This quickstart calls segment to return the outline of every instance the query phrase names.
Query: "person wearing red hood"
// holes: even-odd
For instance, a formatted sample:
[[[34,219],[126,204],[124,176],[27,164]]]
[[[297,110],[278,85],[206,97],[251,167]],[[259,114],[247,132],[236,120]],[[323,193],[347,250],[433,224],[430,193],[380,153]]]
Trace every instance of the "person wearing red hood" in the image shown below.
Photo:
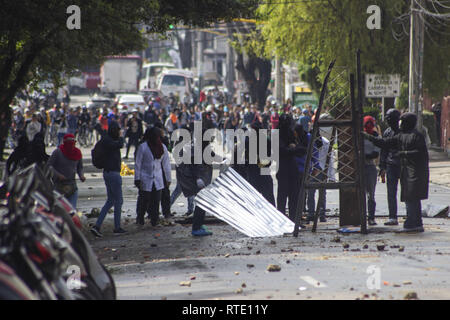
[[[368,224],[372,226],[376,225],[375,218],[375,211],[376,207],[375,196],[375,192],[377,181],[378,172],[375,163],[375,159],[379,157],[380,149],[371,142],[365,139],[364,141],[365,163],[365,180],[367,199]],[[363,120],[364,128],[364,132],[371,136],[378,137],[378,133],[374,130],[376,125],[375,119],[371,116],[366,116]]]
[[[48,161],[48,165],[53,169],[54,177],[55,189],[64,195],[76,210],[78,195],[78,191],[76,183],[75,176],[77,174],[83,183],[86,179],[83,173],[82,156],[81,151],[75,146],[76,142],[74,134],[64,134],[63,143],[56,149],[53,152]]]

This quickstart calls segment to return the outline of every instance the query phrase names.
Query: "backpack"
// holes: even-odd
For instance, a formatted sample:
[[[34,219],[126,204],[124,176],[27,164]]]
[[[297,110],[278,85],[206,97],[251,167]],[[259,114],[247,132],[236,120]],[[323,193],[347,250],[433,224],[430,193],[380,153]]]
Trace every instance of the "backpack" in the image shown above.
[[[96,143],[94,147],[91,151],[91,156],[93,165],[97,168],[100,169],[104,169],[106,161],[107,155],[106,151],[104,147],[103,138]]]

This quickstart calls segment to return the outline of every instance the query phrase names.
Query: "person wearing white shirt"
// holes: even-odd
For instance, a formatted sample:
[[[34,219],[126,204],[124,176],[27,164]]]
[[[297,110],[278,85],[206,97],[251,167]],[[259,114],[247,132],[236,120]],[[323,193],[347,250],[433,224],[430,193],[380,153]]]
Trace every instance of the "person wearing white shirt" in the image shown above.
[[[317,174],[313,180],[314,183],[319,181],[324,183],[328,181],[335,181],[334,154],[334,152],[331,153],[329,163],[328,170],[326,170],[327,158],[330,142],[328,139],[322,136],[322,147],[318,151],[318,161],[321,171]],[[315,197],[316,189],[308,189],[308,197],[307,201],[308,211],[307,221],[313,221],[315,209]],[[326,189],[322,189],[318,192],[322,192],[322,202],[319,207],[320,222],[326,222]],[[317,179],[318,181],[314,180]]]
[[[38,121],[37,116],[36,114],[33,114],[31,120],[26,127],[26,134],[29,141],[32,142],[34,139],[35,135],[41,131],[42,126],[40,122]]]
[[[151,223],[153,227],[158,223],[159,207],[162,190],[166,187],[164,184],[163,171],[166,178],[167,188],[171,182],[171,168],[169,154],[167,149],[161,140],[161,130],[155,126],[146,130],[143,143],[141,143],[137,151],[135,166],[135,185],[139,190],[139,194],[137,206],[137,218],[136,223],[143,226],[145,212],[149,209]]]

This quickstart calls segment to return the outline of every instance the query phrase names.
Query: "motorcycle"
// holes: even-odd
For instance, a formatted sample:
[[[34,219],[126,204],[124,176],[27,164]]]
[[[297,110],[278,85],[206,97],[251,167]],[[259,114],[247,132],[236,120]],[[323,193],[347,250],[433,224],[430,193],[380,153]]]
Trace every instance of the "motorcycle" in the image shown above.
[[[42,171],[37,165],[33,165],[9,177],[6,187],[0,188],[0,197],[3,193],[3,202],[0,214],[0,259],[15,271],[17,275],[26,285],[35,297],[39,299],[116,299],[116,291],[113,279],[107,270],[98,260],[81,230],[81,223],[75,211],[66,198],[54,190],[51,181],[51,172],[48,168]]]

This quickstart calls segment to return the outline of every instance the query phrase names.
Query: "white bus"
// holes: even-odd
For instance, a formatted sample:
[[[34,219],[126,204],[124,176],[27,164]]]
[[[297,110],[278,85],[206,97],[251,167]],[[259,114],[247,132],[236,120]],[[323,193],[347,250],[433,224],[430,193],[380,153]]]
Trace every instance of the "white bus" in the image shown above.
[[[141,91],[145,89],[155,89],[157,85],[157,78],[160,73],[165,69],[171,69],[175,68],[174,64],[170,63],[160,62],[156,62],[152,63],[148,63],[143,65],[140,76],[139,83],[139,90]]]
[[[163,96],[169,97],[171,93],[175,96],[178,96],[180,102],[188,103],[192,102],[193,96],[193,91],[194,75],[192,71],[181,69],[171,69],[169,70],[164,70],[159,76],[158,85],[158,89],[162,92]]]

